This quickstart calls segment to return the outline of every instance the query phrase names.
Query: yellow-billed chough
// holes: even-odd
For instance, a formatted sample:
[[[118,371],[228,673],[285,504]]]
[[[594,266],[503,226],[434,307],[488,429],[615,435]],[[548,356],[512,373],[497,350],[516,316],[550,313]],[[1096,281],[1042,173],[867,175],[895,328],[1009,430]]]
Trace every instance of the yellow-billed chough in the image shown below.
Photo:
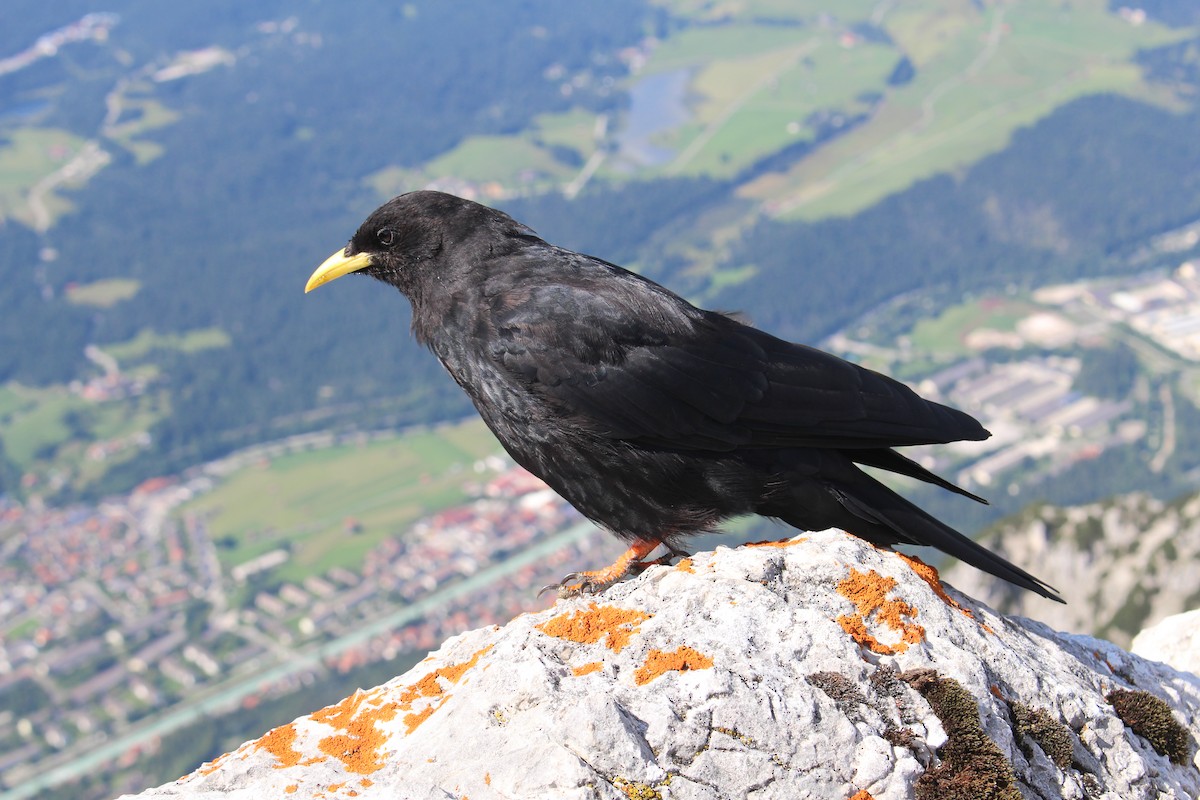
[[[809,531],[839,527],[882,547],[902,543],[934,547],[1003,579],[1061,603],[1053,588],[926,513],[859,469],[862,464],[913,477],[984,502],[891,449],[898,446],[986,439],[990,433],[966,413],[926,400],[895,380],[801,344],[790,343],[717,313],[699,309],[651,280],[594,257],[556,247],[502,212],[445,193],[420,191],[396,197],[371,214],[349,241],[313,272],[305,291],[355,271],[394,286],[412,302],[414,336],[436,354],[512,457],[593,520],[632,545],[609,569],[567,576],[559,590],[568,593],[601,588],[620,578],[662,543],[673,550],[680,540],[735,515],[758,513]]]

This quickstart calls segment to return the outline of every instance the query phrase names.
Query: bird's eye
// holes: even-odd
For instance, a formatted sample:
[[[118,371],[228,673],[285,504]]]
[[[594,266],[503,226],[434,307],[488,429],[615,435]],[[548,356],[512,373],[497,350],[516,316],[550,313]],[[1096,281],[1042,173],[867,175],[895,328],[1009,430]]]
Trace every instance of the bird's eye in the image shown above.
[[[387,228],[383,228],[376,232],[377,239],[380,244],[386,247],[390,247],[395,241],[396,235],[394,230]]]

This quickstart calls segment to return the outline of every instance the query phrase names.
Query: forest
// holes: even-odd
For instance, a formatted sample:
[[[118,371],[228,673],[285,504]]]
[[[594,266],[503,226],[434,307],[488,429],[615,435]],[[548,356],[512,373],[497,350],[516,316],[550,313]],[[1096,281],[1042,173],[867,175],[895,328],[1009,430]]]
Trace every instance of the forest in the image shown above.
[[[341,9],[318,3],[227,4],[228,16],[207,8],[194,14],[226,20],[221,44],[234,48],[256,34],[248,22],[302,11],[305,23],[320,33],[321,45],[303,48],[259,40],[236,68],[157,87],[183,119],[152,134],[169,155],[138,166],[132,153],[108,143],[118,162],[70,196],[76,210],[42,238],[17,223],[7,222],[0,237],[0,334],[15,346],[0,349],[0,381],[36,385],[65,382],[88,371],[83,346],[126,341],[148,328],[162,334],[216,326],[230,335],[231,347],[192,354],[159,351],[150,355],[171,395],[172,413],[154,429],[151,449],[91,489],[97,494],[127,487],[151,474],[169,472],[250,441],[343,418],[354,425],[377,425],[467,413],[432,358],[407,344],[407,305],[362,281],[326,298],[304,297],[303,284],[312,267],[348,238],[363,216],[378,202],[361,178],[391,163],[414,164],[430,157],[467,131],[502,132],[522,127],[535,115],[565,108],[569,101],[542,74],[553,64],[589,79],[569,100],[572,106],[618,102],[616,94],[601,92],[604,77],[624,69],[608,55],[641,35],[646,9],[641,2],[618,0],[597,17],[551,2],[434,4],[409,17],[395,4],[378,2],[357,7],[358,12],[403,17],[402,25],[345,25]],[[110,49],[84,42],[55,59],[0,79],[0,94],[20,97],[27,86],[54,84],[57,70],[78,75],[43,123],[91,136],[104,113],[104,92],[121,70]],[[189,37],[190,13],[134,2],[113,4],[118,13],[139,14],[138,39],[121,39],[122,47],[154,54],[156,35],[188,48],[213,44]],[[107,309],[71,305],[64,288],[112,276],[139,281],[138,295]],[[3,35],[11,52],[70,14],[29,3],[30,17]],[[50,243],[58,253],[52,263],[38,266],[40,249]]]

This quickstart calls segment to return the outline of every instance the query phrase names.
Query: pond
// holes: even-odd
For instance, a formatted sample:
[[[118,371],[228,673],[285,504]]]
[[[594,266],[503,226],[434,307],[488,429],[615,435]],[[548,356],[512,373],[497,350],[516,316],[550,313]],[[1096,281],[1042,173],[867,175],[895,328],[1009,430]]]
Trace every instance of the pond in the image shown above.
[[[675,151],[653,143],[655,136],[684,124],[691,116],[685,102],[691,73],[687,68],[646,76],[630,89],[631,104],[622,129],[617,137],[620,159],[634,166],[660,166],[674,157]]]

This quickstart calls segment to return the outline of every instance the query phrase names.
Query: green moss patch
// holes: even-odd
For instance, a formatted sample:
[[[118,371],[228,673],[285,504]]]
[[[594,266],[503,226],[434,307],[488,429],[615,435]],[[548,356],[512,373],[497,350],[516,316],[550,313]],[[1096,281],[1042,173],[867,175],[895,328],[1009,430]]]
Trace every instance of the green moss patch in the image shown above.
[[[1071,766],[1074,743],[1070,730],[1044,709],[1030,707],[1015,701],[1009,701],[1009,707],[1014,719],[1014,731],[1023,737],[1027,737],[1036,742],[1041,749],[1062,771]]]
[[[862,716],[859,707],[867,704],[867,699],[859,687],[851,680],[836,672],[817,672],[807,676],[808,682],[820,689],[834,701],[840,711],[853,721],[861,720]]]
[[[983,730],[977,701],[961,684],[952,679],[942,677],[933,669],[921,669],[902,673],[899,677],[924,697],[941,722],[948,736],[946,743],[936,750],[941,763],[921,776],[914,787],[916,800],[1023,800],[1011,763]]]
[[[1188,732],[1175,718],[1168,704],[1161,699],[1145,691],[1115,689],[1106,696],[1106,700],[1113,706],[1118,718],[1135,733],[1147,740],[1156,751],[1177,765],[1187,765],[1191,760],[1192,744]]]

